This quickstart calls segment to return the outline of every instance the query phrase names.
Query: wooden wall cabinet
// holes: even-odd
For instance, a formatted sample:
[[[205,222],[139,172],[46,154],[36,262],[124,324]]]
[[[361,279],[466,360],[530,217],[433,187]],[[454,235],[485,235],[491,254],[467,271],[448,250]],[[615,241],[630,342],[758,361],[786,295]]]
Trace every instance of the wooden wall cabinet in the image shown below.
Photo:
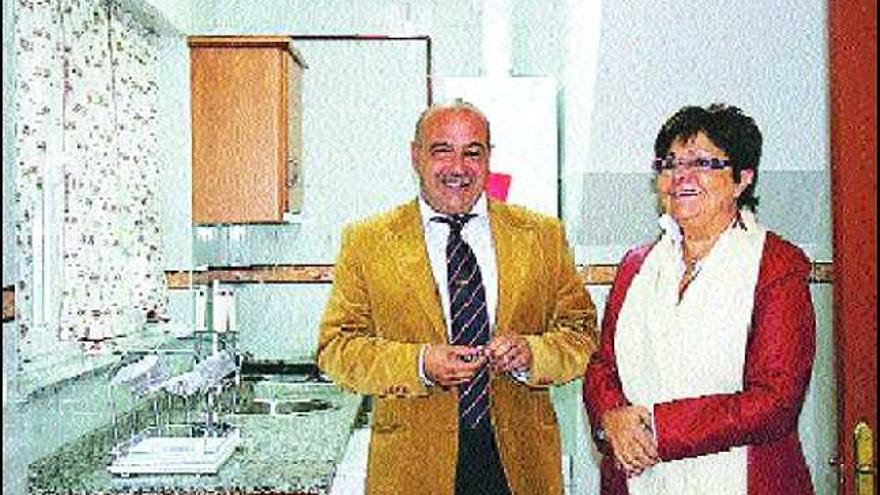
[[[282,223],[284,212],[299,212],[302,201],[301,140],[301,83],[304,64],[288,36],[194,36],[188,38],[191,61],[192,162],[192,217],[195,224]]]

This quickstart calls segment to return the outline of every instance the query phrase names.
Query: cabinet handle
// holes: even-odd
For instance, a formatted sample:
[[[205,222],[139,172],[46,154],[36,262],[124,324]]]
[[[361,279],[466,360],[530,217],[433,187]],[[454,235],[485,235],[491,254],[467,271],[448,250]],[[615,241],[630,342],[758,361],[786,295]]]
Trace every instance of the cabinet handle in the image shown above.
[[[288,188],[292,188],[296,186],[298,182],[299,177],[296,171],[295,164],[296,166],[297,162],[295,158],[289,158],[287,161],[289,174],[287,179],[286,184]]]

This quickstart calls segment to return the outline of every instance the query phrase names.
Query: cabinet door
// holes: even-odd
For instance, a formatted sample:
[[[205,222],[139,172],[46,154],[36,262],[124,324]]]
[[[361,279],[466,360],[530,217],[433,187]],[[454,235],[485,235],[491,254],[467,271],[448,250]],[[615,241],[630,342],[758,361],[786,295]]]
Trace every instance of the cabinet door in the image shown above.
[[[286,201],[286,172],[287,152],[284,134],[287,128],[285,51],[276,48],[224,47],[198,47],[191,50],[192,97],[193,223],[251,223],[280,221]]]

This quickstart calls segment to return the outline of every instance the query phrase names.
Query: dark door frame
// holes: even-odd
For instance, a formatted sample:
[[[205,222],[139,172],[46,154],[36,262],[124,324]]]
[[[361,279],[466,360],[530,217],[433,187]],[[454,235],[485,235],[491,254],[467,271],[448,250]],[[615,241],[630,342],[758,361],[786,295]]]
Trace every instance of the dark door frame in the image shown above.
[[[859,422],[865,421],[874,432],[873,443],[876,457],[877,433],[877,353],[876,285],[877,239],[877,120],[877,52],[876,48],[877,0],[829,0],[829,61],[832,209],[834,260],[834,328],[836,343],[838,390],[838,459],[842,473],[839,495],[856,495],[854,453],[854,429]],[[874,486],[875,494],[877,483],[875,475]]]

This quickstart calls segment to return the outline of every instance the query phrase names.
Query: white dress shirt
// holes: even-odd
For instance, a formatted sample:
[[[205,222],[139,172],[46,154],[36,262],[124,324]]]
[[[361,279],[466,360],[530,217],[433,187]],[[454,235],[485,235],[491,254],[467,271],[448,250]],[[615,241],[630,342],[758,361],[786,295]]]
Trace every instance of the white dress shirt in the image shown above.
[[[482,194],[469,213],[476,215],[463,226],[461,234],[463,239],[471,248],[474,253],[480,270],[485,292],[486,306],[488,314],[490,338],[493,331],[498,298],[498,275],[495,250],[488,213],[488,204],[485,194]],[[448,339],[451,341],[450,300],[447,277],[446,247],[450,228],[449,224],[430,220],[433,216],[445,216],[435,210],[419,195],[419,206],[428,254],[434,280],[439,292],[446,325]],[[428,345],[422,347],[418,362],[420,378],[429,386],[433,386],[433,382],[427,377],[424,366],[424,357]],[[510,376],[524,384],[529,378],[529,373],[526,369],[511,371]]]
[[[476,215],[463,226],[461,234],[463,239],[471,248],[475,255],[480,271],[485,291],[486,307],[488,313],[490,336],[494,326],[498,295],[498,282],[496,256],[491,231],[485,194],[478,198],[470,213]],[[430,220],[434,217],[447,215],[437,212],[420,196],[419,206],[428,254],[434,280],[439,292],[447,329],[447,335],[451,340],[450,300],[447,277],[446,247],[450,229],[450,224]]]

